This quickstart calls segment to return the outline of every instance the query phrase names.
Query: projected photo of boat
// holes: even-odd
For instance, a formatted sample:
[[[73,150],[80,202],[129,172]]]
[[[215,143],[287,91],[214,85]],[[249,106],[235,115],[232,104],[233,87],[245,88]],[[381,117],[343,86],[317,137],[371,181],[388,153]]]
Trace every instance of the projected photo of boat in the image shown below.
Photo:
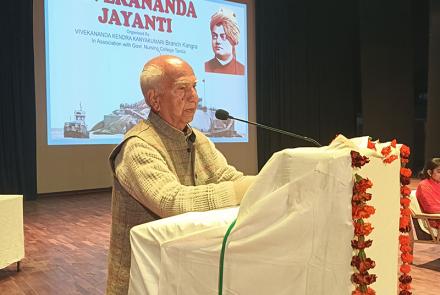
[[[148,118],[150,107],[146,104],[144,100],[142,100],[132,104],[126,103],[121,103],[119,109],[115,110],[111,113],[104,116],[103,120],[95,124],[89,131],[94,135],[105,135],[124,134],[140,121]],[[233,120],[229,120],[222,121],[215,118],[215,108],[208,108],[201,105],[202,99],[199,97],[199,105],[198,107],[191,125],[199,130],[209,137],[243,137],[235,129]]]
[[[89,138],[89,133],[87,130],[87,126],[85,123],[85,112],[82,108],[81,103],[80,105],[80,109],[74,111],[74,120],[70,121],[64,123],[64,137],[67,138]]]

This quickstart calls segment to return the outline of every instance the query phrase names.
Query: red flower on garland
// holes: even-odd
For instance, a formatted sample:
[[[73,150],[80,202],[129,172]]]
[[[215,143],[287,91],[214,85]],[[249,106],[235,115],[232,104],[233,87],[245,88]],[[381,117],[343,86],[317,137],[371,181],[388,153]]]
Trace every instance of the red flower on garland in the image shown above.
[[[362,178],[361,180],[355,183],[354,188],[354,193],[361,192],[367,192],[365,191],[373,186],[372,182],[368,179],[364,179]]]
[[[352,257],[351,266],[352,266],[356,267],[359,271],[362,274],[366,273],[369,269],[371,269],[375,267],[375,261],[374,261],[370,258],[362,259],[358,256],[354,256]]]
[[[352,163],[352,167],[355,167],[360,168],[369,162],[369,161],[368,157],[364,156],[361,156],[360,153],[352,150],[351,153]]]
[[[375,208],[372,206],[366,205],[356,206],[358,205],[353,205],[352,208],[352,213],[353,219],[359,219],[368,218],[375,213]]]
[[[404,207],[409,207],[411,200],[408,198],[401,198],[400,200],[400,204]]]
[[[387,146],[387,147],[382,148],[381,152],[383,156],[387,157],[391,152],[391,146]]]
[[[402,145],[400,149],[400,154],[402,158],[409,158],[410,152],[410,148],[407,146],[403,144]]]
[[[368,274],[368,272],[363,274],[359,273],[356,273],[352,274],[352,282],[353,282],[360,285],[369,285],[375,282],[377,277],[375,274]]]
[[[400,177],[400,181],[402,185],[406,185],[410,184],[410,178],[408,177],[406,177],[402,175]]]
[[[406,263],[412,263],[413,259],[413,255],[410,254],[410,253],[404,252],[406,253],[402,253],[401,256],[402,261]]]
[[[411,214],[411,210],[407,207],[406,208],[402,208],[400,209],[401,213],[402,216],[407,217],[409,218]]]
[[[376,150],[375,143],[371,141],[371,138],[368,138],[368,141],[367,148],[374,150]]]
[[[400,248],[401,252],[405,252],[410,253],[412,249],[411,246],[407,245],[401,245]]]
[[[364,273],[371,269],[375,267],[375,261],[369,258],[364,259],[366,260],[360,261],[359,267],[358,265],[357,269],[358,269],[360,273]]]
[[[405,186],[401,186],[401,195],[404,196],[409,196],[411,194],[411,190],[408,186],[404,185]]]
[[[362,241],[356,240],[352,240],[351,242],[352,248],[361,250],[367,248],[371,246],[373,241],[372,240]],[[356,257],[358,256],[354,256],[352,257]]]
[[[408,163],[409,161],[409,159],[405,158],[401,158],[401,163]]]
[[[359,202],[365,202],[371,200],[372,196],[370,193],[362,192],[357,192],[359,193],[355,193],[352,198],[352,201]]]
[[[401,284],[403,283],[399,284],[400,289],[403,290],[400,292],[405,291],[409,291],[411,288],[410,284]]]
[[[397,158],[398,160],[398,156],[396,155],[390,155],[390,156],[384,159],[383,162],[389,164],[396,160]]]
[[[402,216],[400,217],[399,228],[400,232],[409,232],[410,230],[410,218],[407,216]]]
[[[399,238],[399,243],[402,245],[410,245],[410,237],[407,235],[400,235]]]
[[[355,235],[360,236],[367,236],[371,233],[374,228],[371,225],[371,223],[360,223],[356,222],[354,223],[355,231]]]
[[[403,283],[404,284],[408,284],[412,282],[412,277],[406,274],[404,274],[399,277],[399,282]]]
[[[400,174],[405,177],[411,177],[412,173],[412,171],[410,169],[406,168],[405,169],[404,167],[400,169]]]
[[[406,264],[402,264],[404,265],[401,265],[400,270],[402,273],[407,274],[409,273],[411,269],[410,265]]]
[[[401,284],[403,283],[399,284],[399,287],[404,291],[408,291],[412,288],[411,287],[409,284]]]

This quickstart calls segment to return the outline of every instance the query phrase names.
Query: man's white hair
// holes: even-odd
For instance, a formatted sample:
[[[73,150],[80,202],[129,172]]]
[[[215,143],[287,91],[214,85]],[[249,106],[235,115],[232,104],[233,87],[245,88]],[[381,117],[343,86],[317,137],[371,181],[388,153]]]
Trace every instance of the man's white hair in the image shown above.
[[[140,75],[140,84],[143,95],[147,104],[151,107],[149,103],[147,98],[147,94],[149,90],[154,90],[161,94],[162,90],[162,83],[164,75],[164,69],[160,66],[153,64],[147,63],[144,67]]]

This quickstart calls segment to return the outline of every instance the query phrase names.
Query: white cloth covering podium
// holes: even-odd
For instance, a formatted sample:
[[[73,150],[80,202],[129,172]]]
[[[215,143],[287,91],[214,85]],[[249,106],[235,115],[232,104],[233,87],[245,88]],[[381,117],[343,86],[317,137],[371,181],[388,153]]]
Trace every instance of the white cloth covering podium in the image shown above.
[[[223,237],[232,221],[237,218],[236,224],[229,236],[224,261],[223,294],[244,294],[349,295],[354,288],[350,280],[353,270],[350,264],[353,251],[351,245],[353,234],[351,207],[353,180],[350,151],[356,150],[370,158],[370,163],[363,168],[359,174],[372,180],[374,186],[370,191],[373,195],[372,205],[376,207],[376,214],[370,219],[375,229],[369,237],[373,239],[373,246],[367,249],[367,255],[376,261],[376,267],[370,272],[378,275],[377,282],[372,285],[378,294],[397,294],[399,198],[400,194],[398,161],[385,165],[379,153],[362,147],[366,145],[366,138],[351,140],[339,135],[330,146],[319,148],[300,148],[284,150],[273,155],[246,194],[240,207],[197,213],[189,213],[164,219],[134,227],[131,232],[132,253],[129,294],[168,295],[201,295],[218,294],[219,259]]]

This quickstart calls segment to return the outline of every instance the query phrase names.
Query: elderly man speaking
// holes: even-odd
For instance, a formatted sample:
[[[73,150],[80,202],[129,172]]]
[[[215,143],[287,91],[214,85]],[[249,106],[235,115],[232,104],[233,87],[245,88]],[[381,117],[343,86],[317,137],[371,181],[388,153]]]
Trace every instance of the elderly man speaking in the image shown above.
[[[190,65],[178,57],[172,56],[159,56],[146,63],[140,77],[141,87],[146,102],[151,108],[148,119],[139,123],[127,133],[122,143],[116,147],[110,156],[110,162],[114,176],[112,203],[112,222],[107,289],[107,294],[127,294],[128,288],[131,251],[130,252],[129,231],[133,226],[166,217],[192,211],[202,211],[231,206],[238,205],[248,187],[253,181],[253,176],[245,176],[227,163],[226,159],[204,135],[187,124],[192,121],[198,105],[198,96],[196,90],[196,78]]]

